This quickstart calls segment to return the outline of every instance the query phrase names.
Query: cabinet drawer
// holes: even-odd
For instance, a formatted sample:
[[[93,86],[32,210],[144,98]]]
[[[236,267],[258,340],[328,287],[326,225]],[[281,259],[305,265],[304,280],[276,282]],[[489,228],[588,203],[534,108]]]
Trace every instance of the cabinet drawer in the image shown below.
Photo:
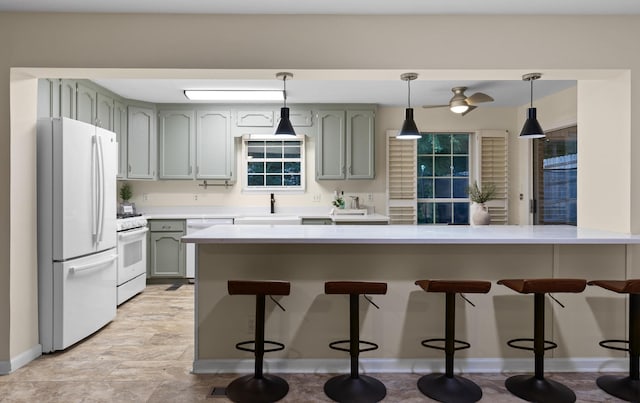
[[[185,220],[149,220],[148,223],[151,232],[185,232]]]

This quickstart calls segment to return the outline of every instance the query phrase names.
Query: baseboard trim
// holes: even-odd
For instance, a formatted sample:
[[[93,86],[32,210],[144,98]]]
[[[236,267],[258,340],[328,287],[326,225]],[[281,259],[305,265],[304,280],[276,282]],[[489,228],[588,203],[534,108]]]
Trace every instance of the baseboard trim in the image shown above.
[[[18,369],[32,361],[42,355],[42,347],[39,343],[31,348],[10,359],[10,361],[0,361],[0,375],[6,375]]]
[[[349,372],[349,362],[345,359],[265,359],[264,366],[266,372],[283,373],[342,373]],[[554,372],[628,372],[628,358],[547,358],[545,362],[545,371]],[[427,373],[444,371],[444,360],[440,359],[365,359],[360,359],[360,369],[365,373]],[[455,371],[463,373],[533,372],[533,359],[525,359],[463,358],[455,361]],[[251,373],[254,369],[254,362],[250,359],[206,359],[194,361],[192,371],[197,374],[216,373]]]

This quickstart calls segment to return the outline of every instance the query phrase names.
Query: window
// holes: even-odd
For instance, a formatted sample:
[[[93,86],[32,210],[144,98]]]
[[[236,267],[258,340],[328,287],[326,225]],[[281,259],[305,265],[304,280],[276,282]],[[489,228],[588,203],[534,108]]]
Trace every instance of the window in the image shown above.
[[[304,137],[284,140],[268,139],[244,139],[243,144],[243,162],[246,169],[245,190],[304,190]]]
[[[470,150],[470,133],[425,133],[417,142],[417,190],[418,224],[446,223],[465,224],[469,223],[469,200],[466,190],[469,184]]]
[[[534,140],[534,194],[535,202],[533,211],[535,224],[539,225],[552,224],[560,224],[577,225],[577,125],[563,129],[547,132],[545,138]]]

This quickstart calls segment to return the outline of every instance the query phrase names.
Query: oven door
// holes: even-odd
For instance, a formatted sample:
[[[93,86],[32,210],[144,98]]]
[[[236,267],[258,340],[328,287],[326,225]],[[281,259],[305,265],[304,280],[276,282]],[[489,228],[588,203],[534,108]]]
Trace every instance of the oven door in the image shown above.
[[[117,245],[118,255],[118,269],[117,284],[120,285],[142,274],[146,273],[146,247],[148,227],[142,227],[118,233],[118,241]]]

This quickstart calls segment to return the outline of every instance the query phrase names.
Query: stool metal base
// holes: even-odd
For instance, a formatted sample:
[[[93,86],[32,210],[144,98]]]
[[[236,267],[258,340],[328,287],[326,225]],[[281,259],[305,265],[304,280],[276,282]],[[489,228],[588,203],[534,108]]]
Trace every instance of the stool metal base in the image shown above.
[[[386,395],[386,388],[382,382],[372,377],[364,375],[360,375],[356,378],[352,378],[350,374],[334,376],[326,382],[324,386],[324,391],[327,396],[335,401],[342,403],[368,403],[381,401]]]
[[[606,375],[598,378],[596,382],[599,387],[606,392],[611,395],[630,402],[636,402],[640,401],[640,380],[634,380],[628,376],[627,377],[610,375]]]
[[[226,389],[226,394],[229,399],[235,402],[269,403],[278,401],[285,397],[289,390],[289,385],[285,380],[275,375],[265,374],[260,378],[256,378],[254,374],[250,374],[236,379],[229,384]]]
[[[479,401],[482,397],[482,391],[480,387],[470,380],[460,376],[447,377],[445,374],[434,373],[423,376],[419,379],[417,384],[419,389],[422,393],[430,398],[441,402],[454,403],[471,403]]]
[[[534,376],[526,375],[517,375],[509,378],[505,381],[505,385],[509,392],[523,399],[531,402],[546,403],[572,403],[576,401],[576,395],[571,389],[560,383],[549,379],[539,379]]]

